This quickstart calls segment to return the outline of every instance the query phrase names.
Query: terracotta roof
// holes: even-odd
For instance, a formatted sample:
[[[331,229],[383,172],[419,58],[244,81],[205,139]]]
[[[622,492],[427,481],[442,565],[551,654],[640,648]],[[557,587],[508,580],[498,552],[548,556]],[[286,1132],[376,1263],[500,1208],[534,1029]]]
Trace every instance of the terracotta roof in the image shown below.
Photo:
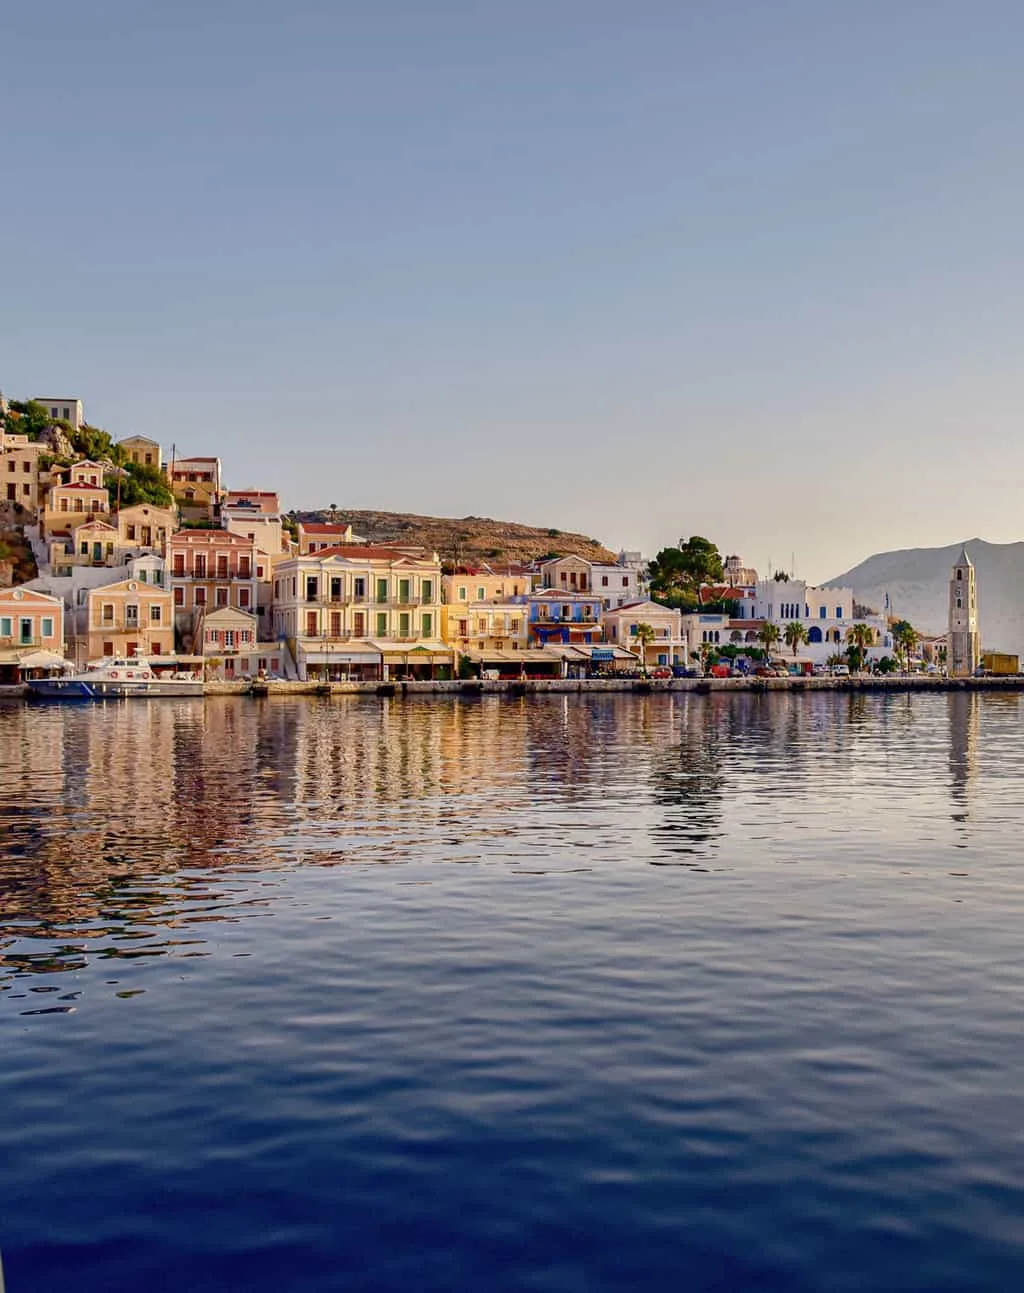
[[[310,534],[342,534],[351,528],[348,524],[334,523],[311,523],[299,522],[299,525],[303,532]]]

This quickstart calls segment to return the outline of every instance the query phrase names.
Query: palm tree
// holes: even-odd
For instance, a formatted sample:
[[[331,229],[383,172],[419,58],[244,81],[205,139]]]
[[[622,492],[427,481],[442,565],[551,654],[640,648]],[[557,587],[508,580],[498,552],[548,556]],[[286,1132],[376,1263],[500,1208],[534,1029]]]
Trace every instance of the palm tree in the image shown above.
[[[758,633],[758,638],[763,644],[765,649],[767,660],[770,664],[770,659],[772,650],[779,642],[781,635],[781,631],[777,625],[767,620],[762,626]]]
[[[640,645],[642,676],[647,677],[647,647],[655,641],[656,635],[654,628],[649,623],[641,623],[637,625],[635,636]]]
[[[892,626],[892,635],[898,653],[902,658],[904,667],[909,669],[910,656],[918,641],[919,634],[908,621],[902,620]]]
[[[808,641],[808,632],[804,625],[798,621],[792,621],[786,625],[783,634],[784,640],[792,649],[792,653],[795,659],[799,645]]]
[[[875,644],[875,630],[865,623],[859,622],[851,626],[847,633],[848,651],[851,665],[858,671],[862,669],[865,662],[868,648]]]

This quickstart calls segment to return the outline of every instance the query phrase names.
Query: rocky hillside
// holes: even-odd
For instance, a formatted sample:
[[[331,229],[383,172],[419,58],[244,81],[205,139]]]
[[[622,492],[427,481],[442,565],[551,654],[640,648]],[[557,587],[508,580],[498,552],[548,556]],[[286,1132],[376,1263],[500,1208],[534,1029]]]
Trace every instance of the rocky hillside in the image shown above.
[[[980,632],[983,648],[1024,654],[1024,543],[992,544],[976,538],[945,547],[891,551],[872,556],[849,571],[829,581],[833,585],[851,587],[859,600],[882,608],[888,591],[892,613],[908,620],[921,631],[940,634],[946,629],[950,572],[963,545],[976,567]]]
[[[325,511],[296,513],[296,519],[326,522],[335,521],[351,524],[355,533],[375,543],[390,542],[421,545],[436,551],[444,562],[475,564],[485,562],[496,564],[528,562],[551,554],[583,556],[590,560],[614,562],[617,556],[594,539],[578,534],[471,516],[459,519],[431,517],[389,512],[340,510],[333,514]]]

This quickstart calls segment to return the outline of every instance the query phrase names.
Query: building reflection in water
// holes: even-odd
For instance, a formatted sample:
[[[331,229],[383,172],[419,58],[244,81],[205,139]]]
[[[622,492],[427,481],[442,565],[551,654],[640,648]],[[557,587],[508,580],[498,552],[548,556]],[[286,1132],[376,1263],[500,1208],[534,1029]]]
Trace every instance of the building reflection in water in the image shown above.
[[[959,827],[959,847],[966,847],[969,835],[972,790],[977,776],[981,720],[981,699],[976,691],[953,691],[947,695],[947,709],[949,729],[949,759],[951,818]],[[1012,700],[1016,705],[1016,696]]]

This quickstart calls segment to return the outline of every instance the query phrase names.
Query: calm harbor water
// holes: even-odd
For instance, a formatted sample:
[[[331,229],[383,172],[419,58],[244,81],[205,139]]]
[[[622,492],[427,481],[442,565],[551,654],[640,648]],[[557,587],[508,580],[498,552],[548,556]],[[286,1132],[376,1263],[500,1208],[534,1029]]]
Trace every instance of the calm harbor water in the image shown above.
[[[0,706],[0,1230],[9,1290],[257,1290],[1012,1289],[1024,1286],[1024,1046],[1024,715],[1017,695],[685,695],[382,700],[158,701],[81,708]]]

